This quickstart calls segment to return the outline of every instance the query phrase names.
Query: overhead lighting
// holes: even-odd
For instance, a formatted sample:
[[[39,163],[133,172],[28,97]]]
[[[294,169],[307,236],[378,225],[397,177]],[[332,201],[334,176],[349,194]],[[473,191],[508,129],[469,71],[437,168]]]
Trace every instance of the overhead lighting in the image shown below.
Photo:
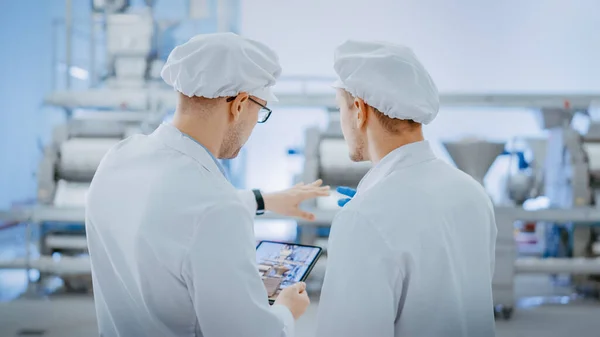
[[[69,69],[69,75],[74,78],[81,80],[86,80],[89,78],[89,74],[88,70],[85,69],[77,66],[71,66]],[[67,66],[63,63],[59,63],[61,64],[58,64],[58,70],[61,72],[65,71],[66,67]]]
[[[75,66],[71,66],[69,70],[69,74],[73,77],[82,80],[87,80],[89,77],[89,72],[86,70],[82,68]]]

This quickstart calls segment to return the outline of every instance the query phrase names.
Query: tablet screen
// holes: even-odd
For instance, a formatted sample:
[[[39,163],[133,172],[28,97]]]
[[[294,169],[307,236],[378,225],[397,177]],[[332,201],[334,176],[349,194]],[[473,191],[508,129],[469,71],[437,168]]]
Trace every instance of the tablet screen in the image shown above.
[[[281,290],[297,282],[306,280],[309,273],[321,254],[321,247],[309,246],[268,241],[261,241],[257,247],[257,252],[256,259],[259,273],[267,290],[270,302],[274,301]]]

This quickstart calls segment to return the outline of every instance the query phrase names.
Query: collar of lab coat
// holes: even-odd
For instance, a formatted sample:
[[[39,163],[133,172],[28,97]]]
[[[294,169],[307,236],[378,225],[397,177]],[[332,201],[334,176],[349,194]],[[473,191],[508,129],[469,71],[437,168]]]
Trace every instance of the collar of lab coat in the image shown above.
[[[401,146],[387,154],[384,158],[365,175],[358,185],[357,192],[363,192],[367,190],[394,171],[424,162],[435,159],[436,155],[434,154],[428,141],[421,141]]]
[[[155,130],[151,136],[158,139],[168,146],[179,152],[192,158],[202,165],[206,169],[210,172],[217,174],[220,171],[222,177],[227,179],[226,173],[222,165],[206,147],[178,129],[173,124],[163,123]]]

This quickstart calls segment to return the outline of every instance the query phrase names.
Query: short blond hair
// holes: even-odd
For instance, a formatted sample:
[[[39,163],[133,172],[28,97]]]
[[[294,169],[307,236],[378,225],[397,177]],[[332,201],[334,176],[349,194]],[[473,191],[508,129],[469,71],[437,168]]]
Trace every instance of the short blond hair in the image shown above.
[[[379,122],[388,132],[395,133],[408,129],[413,129],[421,124],[412,120],[405,120],[393,118],[390,117],[381,112],[377,109],[371,106],[374,111],[377,118]],[[341,91],[347,103],[349,108],[353,107],[355,98],[352,94],[347,91],[342,89]]]

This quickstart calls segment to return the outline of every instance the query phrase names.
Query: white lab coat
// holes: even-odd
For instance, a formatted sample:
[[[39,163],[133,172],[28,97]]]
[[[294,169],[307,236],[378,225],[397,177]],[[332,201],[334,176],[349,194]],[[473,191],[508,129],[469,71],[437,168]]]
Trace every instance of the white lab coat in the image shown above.
[[[489,337],[495,334],[491,285],[494,263],[496,229],[492,204],[484,189],[473,179],[435,156],[426,140],[400,147],[389,154],[362,179],[354,198],[335,216],[329,241],[327,268],[319,308],[317,327],[317,337],[411,336],[428,337]]]
[[[120,143],[107,154],[98,168],[87,197],[86,218],[87,236],[91,259],[95,302],[100,333],[103,337],[122,336],[199,336],[208,337],[261,336],[293,336],[294,318],[286,306],[269,306],[266,290],[260,278],[255,260],[255,240],[253,232],[253,215],[256,205],[251,191],[237,192],[221,173],[217,163],[204,148],[171,125],[163,124],[151,136],[136,135]]]

